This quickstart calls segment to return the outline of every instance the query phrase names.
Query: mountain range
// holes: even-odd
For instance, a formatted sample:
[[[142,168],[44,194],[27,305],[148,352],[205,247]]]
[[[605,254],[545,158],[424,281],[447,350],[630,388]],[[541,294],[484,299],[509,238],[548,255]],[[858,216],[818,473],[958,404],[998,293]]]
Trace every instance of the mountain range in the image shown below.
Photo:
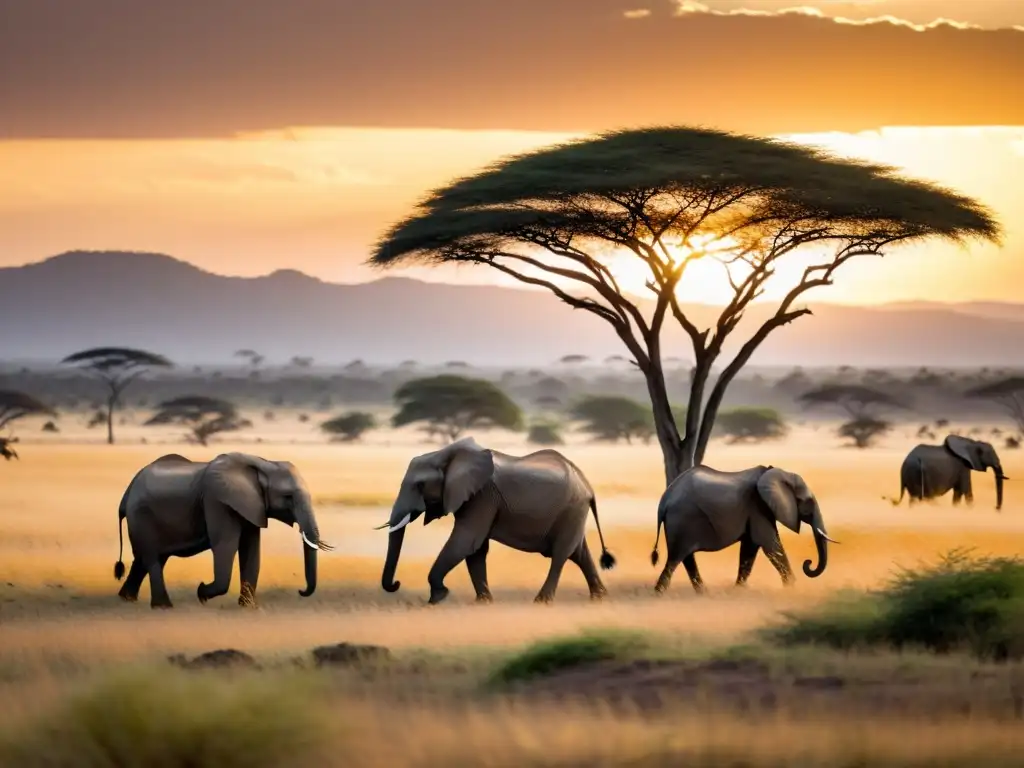
[[[287,268],[253,279],[214,274],[167,255],[152,253],[73,251],[20,267],[0,268],[0,358],[9,361],[53,361],[82,348],[100,345],[134,346],[161,352],[180,364],[229,363],[236,349],[255,348],[270,363],[283,362],[295,355],[310,355],[319,363],[335,365],[359,358],[367,363],[390,364],[411,358],[427,364],[459,359],[477,365],[546,365],[569,353],[600,359],[626,351],[610,327],[589,313],[571,310],[545,291],[492,286],[443,284],[393,276],[361,284],[330,283]],[[810,302],[813,314],[772,333],[750,362],[757,366],[1014,366],[1024,364],[1024,304],[983,302],[949,304],[922,302],[857,306]],[[733,350],[775,307],[753,304],[726,351]],[[664,335],[664,355],[692,359],[688,340],[673,322]],[[719,310],[709,305],[687,305],[686,310],[701,326],[709,325]]]

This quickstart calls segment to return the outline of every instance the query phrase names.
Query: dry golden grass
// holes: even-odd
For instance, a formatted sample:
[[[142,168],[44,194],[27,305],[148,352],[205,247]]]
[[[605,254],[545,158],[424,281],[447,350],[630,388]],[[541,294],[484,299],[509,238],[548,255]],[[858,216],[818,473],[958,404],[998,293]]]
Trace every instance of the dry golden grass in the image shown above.
[[[697,556],[710,595],[696,598],[681,570],[665,597],[651,594],[658,571],[649,563],[656,505],[664,484],[656,447],[570,445],[563,450],[588,474],[597,491],[604,534],[620,565],[602,576],[611,593],[604,602],[591,603],[578,570],[566,568],[554,605],[538,606],[531,602],[546,573],[547,560],[493,546],[488,568],[495,604],[477,607],[464,567],[447,579],[453,595],[444,606],[426,607],[428,568],[450,529],[450,518],[409,531],[399,574],[403,589],[389,596],[378,585],[387,535],[371,528],[384,520],[409,458],[430,447],[394,435],[366,446],[271,443],[209,446],[63,444],[53,441],[20,444],[21,461],[0,466],[5,491],[0,500],[0,706],[23,708],[25,691],[60,699],[66,672],[105,664],[228,647],[271,656],[301,653],[318,644],[344,641],[374,643],[398,649],[432,648],[458,655],[475,646],[514,646],[534,639],[602,626],[666,632],[694,645],[735,642],[785,610],[809,606],[843,588],[878,586],[898,565],[933,559],[955,547],[974,547],[981,553],[1003,555],[1024,551],[1024,499],[1009,482],[1003,511],[996,513],[990,475],[975,475],[975,507],[952,509],[948,498],[934,504],[894,507],[880,496],[896,493],[899,462],[913,440],[893,441],[878,450],[856,451],[835,446],[829,432],[799,431],[783,443],[744,447],[713,446],[709,459],[722,470],[769,463],[801,473],[818,495],[833,538],[829,568],[817,581],[803,578],[799,563],[814,556],[811,537],[781,534],[798,578],[795,587],[785,590],[768,562],[759,557],[748,589],[733,589],[738,552],[734,549]],[[572,710],[495,712],[476,707],[458,732],[450,728],[451,713],[424,708],[404,712],[397,733],[374,702],[338,700],[350,729],[342,765],[376,765],[389,749],[402,765],[670,765],[685,753],[687,764],[729,765],[730,755],[758,754],[756,765],[1010,765],[998,757],[1021,752],[1021,729],[985,720],[950,724],[769,722],[681,713],[669,723]],[[111,568],[117,556],[117,508],[123,489],[141,465],[172,450],[200,461],[234,448],[296,462],[317,501],[321,532],[337,551],[320,556],[320,589],[307,600],[294,593],[302,585],[300,544],[296,532],[275,523],[265,532],[258,612],[237,607],[237,567],[231,593],[203,607],[194,598],[196,583],[211,578],[210,555],[168,562],[167,581],[176,608],[169,612],[151,612],[146,585],[137,604],[121,603]],[[517,436],[479,436],[480,441],[513,453],[528,451]],[[1024,477],[1024,454],[1005,453],[1005,469],[1011,478]],[[594,549],[597,535],[590,521],[587,534]],[[844,762],[826,759],[840,752]]]

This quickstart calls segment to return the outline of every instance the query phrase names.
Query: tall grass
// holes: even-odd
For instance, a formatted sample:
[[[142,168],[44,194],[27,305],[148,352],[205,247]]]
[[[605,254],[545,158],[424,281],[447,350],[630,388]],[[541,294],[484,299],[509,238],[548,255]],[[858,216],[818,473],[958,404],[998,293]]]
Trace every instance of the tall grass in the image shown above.
[[[314,753],[324,734],[319,706],[314,706],[316,690],[311,681],[290,676],[285,686],[276,676],[197,674],[171,668],[158,669],[131,669],[102,679],[64,699],[42,717],[11,727],[0,735],[0,765],[24,768],[129,768],[284,768]]]
[[[861,647],[889,646],[895,649],[916,648],[941,653],[965,651],[985,660],[1024,659],[1024,561],[1015,557],[971,557],[967,550],[955,550],[942,557],[937,565],[903,570],[883,588],[858,596],[842,596],[812,611],[800,614],[787,613],[783,622],[767,630],[767,637],[785,644],[815,643],[846,649]]]

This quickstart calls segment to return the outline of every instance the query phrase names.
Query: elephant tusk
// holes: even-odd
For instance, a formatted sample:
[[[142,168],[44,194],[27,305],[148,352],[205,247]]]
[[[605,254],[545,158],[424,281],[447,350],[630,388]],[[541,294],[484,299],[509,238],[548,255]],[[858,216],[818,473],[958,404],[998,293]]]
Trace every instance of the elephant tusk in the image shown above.
[[[300,530],[300,534],[302,538],[306,545],[312,549],[318,549],[317,545],[312,542],[306,535],[303,531]]]
[[[403,528],[410,522],[411,518],[411,513],[405,516],[401,522],[396,525],[391,527],[388,529],[389,533],[395,532]]]
[[[379,526],[374,527],[373,530],[381,530],[389,527],[390,526],[390,522],[385,522],[385,523]]]
[[[815,528],[815,532],[823,538],[831,543],[836,544],[841,543],[832,539],[823,531],[821,529]]]

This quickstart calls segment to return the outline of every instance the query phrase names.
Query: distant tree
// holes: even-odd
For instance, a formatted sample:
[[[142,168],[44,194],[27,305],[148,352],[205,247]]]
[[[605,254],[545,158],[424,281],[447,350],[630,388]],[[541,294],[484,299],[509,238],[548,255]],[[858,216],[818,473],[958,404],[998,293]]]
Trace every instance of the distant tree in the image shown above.
[[[466,430],[487,427],[497,427],[513,430],[522,429],[522,411],[500,388],[490,381],[446,374],[412,380],[401,385],[394,393],[394,399],[400,410],[392,418],[393,426],[400,427],[421,422],[430,434],[454,441]]]
[[[250,421],[241,417],[232,403],[221,399],[197,395],[189,395],[170,399],[159,404],[154,415],[143,424],[147,426],[180,424],[189,428],[190,432],[186,437],[187,441],[206,446],[209,438],[217,434],[235,431],[253,426]]]
[[[313,356],[293,356],[290,361],[290,365],[295,368],[303,369],[307,369],[312,367],[314,360]]]
[[[241,349],[235,352],[233,356],[244,359],[250,368],[250,375],[254,376],[258,374],[258,370],[260,366],[265,360],[264,356],[254,350],[246,348],[247,349]]]
[[[544,446],[561,445],[565,443],[561,435],[557,424],[546,422],[539,422],[530,426],[526,441],[531,444]]]
[[[613,442],[624,439],[629,445],[635,437],[647,443],[654,435],[654,419],[651,407],[626,397],[601,395],[584,397],[570,409],[570,416],[573,421],[582,422],[580,430],[593,436],[595,440]]]
[[[170,368],[174,365],[164,356],[144,350],[120,347],[98,347],[81,351],[68,356],[61,361],[64,364],[74,364],[97,375],[107,386],[108,392],[105,414],[107,424],[108,444],[114,444],[113,418],[115,410],[119,407],[122,394],[128,385],[151,368],[157,367]]]
[[[0,429],[7,429],[9,433],[7,437],[0,437],[0,454],[7,462],[13,458],[19,458],[17,452],[10,446],[19,440],[10,433],[11,425],[16,421],[29,415],[56,415],[52,408],[29,394],[16,390],[0,390]]]
[[[364,433],[376,427],[376,420],[372,414],[358,411],[353,411],[338,416],[324,422],[320,426],[321,430],[330,436],[331,441],[342,442],[351,442],[358,441]]]
[[[589,360],[588,356],[580,354],[567,354],[560,358],[559,363],[566,365],[577,365]]]
[[[861,449],[870,447],[878,438],[891,430],[892,426],[889,422],[867,416],[859,416],[841,425],[838,431],[839,436],[853,441],[852,446]]]
[[[59,429],[54,421],[51,420],[44,423],[40,431],[46,432],[53,433],[58,433]]]
[[[950,422],[949,420],[944,418],[940,418],[935,421],[935,426],[940,429],[945,428],[949,426]]]
[[[406,370],[413,369],[418,366],[418,361],[409,359],[411,360],[406,360],[400,363],[399,367]]]
[[[787,431],[786,425],[781,415],[775,409],[759,407],[739,407],[721,411],[716,423],[718,432],[725,437],[727,443],[754,442],[784,438]]]
[[[411,262],[480,264],[532,286],[545,288],[570,307],[594,314],[612,326],[646,380],[667,483],[689,467],[702,463],[717,413],[731,382],[771,332],[811,312],[800,304],[811,289],[831,285],[843,264],[859,257],[878,256],[895,246],[937,238],[961,242],[972,236],[998,242],[1001,229],[989,211],[976,201],[927,183],[900,178],[891,167],[837,158],[812,147],[700,128],[663,126],[615,131],[510,157],[430,193],[407,219],[395,225],[378,240],[371,261],[381,267],[405,266]],[[688,314],[677,293],[690,264],[709,257],[723,264],[732,294],[715,322],[702,330]],[[685,425],[674,424],[663,365],[663,330],[666,320],[678,323],[691,341],[695,363]],[[729,338],[772,277],[789,273],[778,265],[814,254],[778,304],[711,383],[709,377]],[[610,249],[633,259],[644,270],[652,297],[650,310],[645,310],[621,288],[606,259]]]
[[[364,371],[368,368],[361,359],[354,359],[343,367],[343,370],[347,372],[353,372]]]
[[[1019,439],[1016,437],[1011,435],[1006,437],[1004,441],[1004,448],[1012,450],[1019,449],[1021,444]]]
[[[835,405],[843,409],[851,418],[839,427],[838,433],[841,438],[853,440],[854,447],[863,449],[871,446],[877,438],[890,431],[892,424],[870,414],[871,409],[879,407],[903,408],[902,404],[885,393],[862,385],[848,384],[831,384],[804,393],[798,399],[806,405]]]
[[[1024,432],[1024,378],[1015,376],[1002,379],[969,389],[964,394],[966,398],[991,400],[1002,406],[1010,416],[1017,428],[1018,432]]]
[[[470,367],[467,362],[456,360],[445,362],[445,367],[451,369],[466,369]]]

